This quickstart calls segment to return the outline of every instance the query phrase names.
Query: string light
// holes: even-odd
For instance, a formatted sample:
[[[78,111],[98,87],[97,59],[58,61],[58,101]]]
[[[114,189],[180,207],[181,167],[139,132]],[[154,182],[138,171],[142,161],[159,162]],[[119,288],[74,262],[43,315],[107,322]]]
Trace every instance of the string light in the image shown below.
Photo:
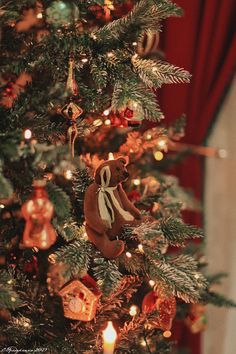
[[[133,182],[133,183],[135,186],[139,186],[141,182],[140,179],[136,178],[138,179],[134,179]]]
[[[16,298],[12,296],[11,299],[12,302],[16,302]]]
[[[114,53],[110,52],[108,52],[107,54],[107,58],[108,57],[110,58],[114,56]]]
[[[149,280],[149,284],[152,288],[155,284],[155,281],[153,280]]]
[[[171,331],[166,331],[163,333],[163,337],[167,338],[171,337],[172,334]]]
[[[107,109],[103,111],[103,115],[108,116],[110,112],[109,109]]]
[[[157,161],[161,161],[163,159],[164,155],[161,151],[158,151],[154,152],[154,157]]]
[[[151,140],[152,136],[151,134],[147,134],[146,137],[147,140]]]
[[[96,119],[95,121],[94,119],[93,125],[98,127],[99,126],[103,124],[103,121],[100,119]]]
[[[129,252],[126,252],[126,256],[127,258],[131,258],[132,256],[133,255]]]
[[[104,123],[104,124],[108,126],[111,125],[111,120],[110,119],[106,119]]]
[[[133,46],[137,46],[138,43],[137,42],[133,42],[132,44]]]
[[[0,208],[3,209],[6,207],[2,204],[0,204]]]
[[[86,58],[84,58],[80,60],[84,63],[87,63],[88,61],[88,59]]]
[[[133,317],[137,315],[138,311],[138,307],[136,305],[132,305],[129,310],[130,317],[131,316]]]
[[[143,252],[143,246],[144,245],[140,244],[138,246],[139,251],[142,252]]]
[[[146,345],[147,345],[145,340],[144,339],[140,342],[141,346],[146,347]]]
[[[71,170],[66,170],[64,174],[65,178],[69,180],[71,180],[73,176],[73,174]]]
[[[11,279],[6,282],[10,285],[13,283],[12,279]]]
[[[24,138],[28,140],[31,139],[32,135],[32,133],[30,129],[26,129],[24,132]]]
[[[42,19],[43,18],[43,14],[41,13],[39,13],[35,16],[39,19]]]

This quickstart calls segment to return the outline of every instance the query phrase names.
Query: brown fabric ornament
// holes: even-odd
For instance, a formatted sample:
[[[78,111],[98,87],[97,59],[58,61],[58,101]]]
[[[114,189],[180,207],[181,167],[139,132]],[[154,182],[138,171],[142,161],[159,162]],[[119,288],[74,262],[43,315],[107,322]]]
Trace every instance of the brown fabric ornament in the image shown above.
[[[65,317],[72,319],[83,321],[87,322],[92,320],[95,316],[99,299],[101,297],[101,293],[98,288],[96,281],[88,275],[86,275],[80,280],[74,280],[72,281],[62,289],[59,292],[59,294],[62,298],[64,313]]]
[[[46,182],[43,180],[36,180],[33,184],[34,189],[31,196],[23,205],[21,209],[22,214],[26,221],[23,236],[23,247],[29,248],[36,247],[40,249],[48,249],[55,243],[56,239],[56,234],[54,229],[50,222],[54,211],[53,204],[49,201],[47,193],[45,189]]]
[[[120,158],[103,162],[95,171],[95,181],[88,188],[85,194],[84,208],[84,212],[86,223],[86,231],[91,242],[100,250],[104,257],[112,259],[120,255],[124,250],[124,242],[116,239],[121,233],[122,227],[126,224],[135,224],[141,217],[140,211],[131,203],[122,187],[121,183],[125,181],[129,176],[126,166],[126,159],[122,157]]]

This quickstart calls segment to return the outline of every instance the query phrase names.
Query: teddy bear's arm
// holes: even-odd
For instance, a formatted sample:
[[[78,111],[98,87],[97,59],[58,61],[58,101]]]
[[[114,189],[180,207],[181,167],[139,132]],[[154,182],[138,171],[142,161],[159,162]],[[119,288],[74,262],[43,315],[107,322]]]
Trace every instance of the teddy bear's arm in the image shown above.
[[[125,210],[130,212],[135,218],[136,219],[141,219],[141,213],[133,204],[128,198],[121,184],[120,183],[118,190],[121,201],[123,206]]]
[[[102,234],[107,231],[108,227],[105,222],[101,219],[98,208],[98,201],[97,203],[98,197],[98,193],[97,195],[98,188],[97,184],[93,183],[88,187],[85,194],[84,205],[84,210],[85,220],[89,227],[96,231],[97,233]]]

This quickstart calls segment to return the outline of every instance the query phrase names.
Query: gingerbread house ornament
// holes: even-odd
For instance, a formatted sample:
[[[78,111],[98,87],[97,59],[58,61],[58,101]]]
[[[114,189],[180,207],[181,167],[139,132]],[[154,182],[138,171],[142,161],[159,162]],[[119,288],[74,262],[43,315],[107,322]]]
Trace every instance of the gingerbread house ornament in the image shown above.
[[[101,293],[98,288],[95,280],[88,275],[87,275],[80,280],[74,280],[60,290],[59,294],[62,298],[64,312],[64,316],[71,319],[83,321],[87,322],[92,320],[95,316],[98,303]]]

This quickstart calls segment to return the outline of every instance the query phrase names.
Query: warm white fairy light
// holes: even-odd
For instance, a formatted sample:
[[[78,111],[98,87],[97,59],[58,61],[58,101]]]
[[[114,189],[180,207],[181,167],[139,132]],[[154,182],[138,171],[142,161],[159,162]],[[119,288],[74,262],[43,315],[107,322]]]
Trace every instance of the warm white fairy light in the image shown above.
[[[110,52],[108,52],[107,54],[107,58],[108,57],[110,58],[114,56],[114,53]]]
[[[159,139],[157,143],[158,147],[163,148],[165,147],[167,143],[166,140],[167,139]]]
[[[137,42],[133,42],[132,44],[133,46],[137,46],[138,43]]]
[[[140,244],[138,246],[139,251],[142,252],[143,252],[143,246],[144,245]]]
[[[0,204],[0,209],[4,209],[6,207],[2,204]]]
[[[43,18],[43,14],[41,13],[39,13],[35,16],[39,19],[42,19]]]
[[[136,305],[132,305],[129,310],[130,317],[131,316],[133,317],[137,315],[138,311],[138,307]]]
[[[110,119],[106,119],[104,122],[104,124],[108,126],[111,125],[111,120]]]
[[[151,134],[147,134],[146,137],[147,140],[151,140],[152,136]]]
[[[139,186],[141,183],[140,179],[138,178],[133,180],[133,184],[136,186]]]
[[[26,129],[24,132],[24,138],[28,140],[31,139],[32,135],[32,133],[30,129]]]
[[[158,151],[154,152],[154,157],[157,161],[161,161],[163,159],[164,155],[161,151]]]
[[[147,345],[145,340],[143,338],[140,343],[142,345],[140,346],[146,347],[146,345]]]
[[[73,174],[71,170],[66,170],[64,174],[65,178],[69,180],[71,180],[73,176]]]
[[[127,258],[131,258],[132,256],[133,255],[129,252],[126,252],[126,256]]]
[[[103,111],[103,115],[106,116],[108,116],[110,112],[110,111],[111,110],[107,109]]]
[[[84,63],[87,63],[88,62],[88,58],[84,58],[80,60]]]
[[[155,281],[153,280],[149,280],[149,284],[152,288],[155,284]]]
[[[16,298],[12,296],[11,299],[12,302],[16,302]]]
[[[100,119],[96,119],[95,121],[94,119],[93,125],[99,127],[97,126],[101,126],[103,123],[104,122]]]
[[[171,331],[166,331],[163,333],[163,337],[167,338],[171,337],[172,334]]]
[[[10,285],[13,283],[13,280],[11,279],[6,282]]]

